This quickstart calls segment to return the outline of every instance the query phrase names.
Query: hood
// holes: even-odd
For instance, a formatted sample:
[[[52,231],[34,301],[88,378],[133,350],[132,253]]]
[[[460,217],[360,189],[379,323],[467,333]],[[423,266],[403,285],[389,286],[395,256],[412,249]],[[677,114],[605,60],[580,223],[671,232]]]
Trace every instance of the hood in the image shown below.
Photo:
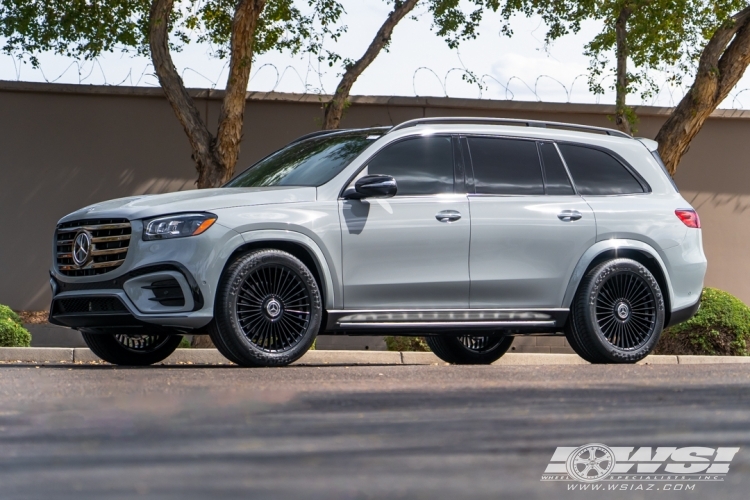
[[[246,188],[222,188],[184,191],[157,195],[148,195],[122,198],[103,202],[83,208],[64,217],[60,222],[64,222],[81,219],[100,218],[127,218],[132,220],[176,213],[208,211],[241,206],[305,202],[314,201],[316,197],[316,187],[307,187],[280,186],[280,187]]]

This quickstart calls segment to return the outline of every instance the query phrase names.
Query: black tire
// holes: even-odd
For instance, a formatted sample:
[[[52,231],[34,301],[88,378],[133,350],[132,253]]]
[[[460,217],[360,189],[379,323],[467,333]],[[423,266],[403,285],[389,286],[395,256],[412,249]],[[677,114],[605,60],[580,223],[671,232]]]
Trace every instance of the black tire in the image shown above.
[[[214,320],[209,326],[209,333],[218,350],[230,360],[242,366],[287,366],[306,353],[316,339],[320,327],[323,310],[320,291],[312,273],[301,261],[289,253],[273,249],[264,249],[238,256],[224,271],[216,295]]]
[[[657,281],[648,269],[634,260],[621,258],[607,261],[595,267],[582,280],[573,303],[566,330],[567,339],[573,349],[583,358],[592,363],[634,363],[644,358],[652,351],[659,339],[664,325],[665,311],[663,295]]]
[[[426,337],[426,341],[433,353],[446,362],[454,364],[466,364],[471,365],[490,364],[502,357],[509,349],[513,341],[513,337],[496,335],[480,336],[460,336],[436,335]]]
[[[84,340],[93,353],[102,359],[112,364],[131,366],[145,366],[154,364],[164,360],[174,352],[182,340],[182,335],[154,334],[111,334],[82,330],[81,332]]]

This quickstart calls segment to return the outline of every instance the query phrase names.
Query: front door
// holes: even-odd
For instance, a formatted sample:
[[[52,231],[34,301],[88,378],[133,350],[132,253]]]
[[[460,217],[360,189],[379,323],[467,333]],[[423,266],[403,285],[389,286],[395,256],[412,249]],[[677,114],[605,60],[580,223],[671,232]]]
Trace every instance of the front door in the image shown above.
[[[395,197],[384,199],[340,200],[340,214],[342,234],[344,309],[412,309],[467,308],[469,301],[469,250],[470,228],[469,205],[466,193],[455,193],[453,153],[453,142],[450,136],[421,136],[401,140],[386,147],[373,158],[358,176],[378,174],[392,175],[396,180],[399,191]]]
[[[553,143],[491,137],[469,137],[464,144],[473,163],[475,194],[469,195],[472,224],[470,261],[471,277],[470,308],[560,308],[570,277],[581,256],[596,240],[596,222],[591,208],[573,189],[566,170]]]

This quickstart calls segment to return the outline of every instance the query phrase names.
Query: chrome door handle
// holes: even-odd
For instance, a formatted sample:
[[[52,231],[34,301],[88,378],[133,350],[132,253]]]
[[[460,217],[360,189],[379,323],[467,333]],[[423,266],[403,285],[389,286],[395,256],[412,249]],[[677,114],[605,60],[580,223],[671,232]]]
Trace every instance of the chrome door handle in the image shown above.
[[[562,221],[569,222],[578,220],[582,218],[582,214],[576,210],[564,210],[558,214],[558,218]]]
[[[438,212],[435,217],[438,221],[443,222],[453,222],[457,221],[461,219],[461,215],[458,211],[454,210],[443,210],[445,211]]]

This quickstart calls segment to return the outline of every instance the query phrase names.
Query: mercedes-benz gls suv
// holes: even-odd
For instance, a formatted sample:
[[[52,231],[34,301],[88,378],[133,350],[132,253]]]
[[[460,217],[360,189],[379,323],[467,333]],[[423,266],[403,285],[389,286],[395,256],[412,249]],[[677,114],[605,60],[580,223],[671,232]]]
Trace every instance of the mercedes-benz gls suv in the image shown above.
[[[173,352],[184,334],[208,334],[223,356],[242,366],[277,366],[291,364],[309,349],[317,335],[424,335],[435,354],[450,363],[491,363],[504,354],[517,334],[566,335],[575,352],[592,363],[634,363],[652,351],[664,328],[690,318],[698,308],[706,266],[698,215],[679,193],[660,160],[655,141],[632,138],[614,130],[558,123],[497,119],[439,118],[408,121],[395,127],[328,131],[304,136],[246,169],[222,188],[133,197],[99,203],[63,217],[55,229],[50,322],[79,329],[93,352],[111,363],[141,365],[161,361]]]

